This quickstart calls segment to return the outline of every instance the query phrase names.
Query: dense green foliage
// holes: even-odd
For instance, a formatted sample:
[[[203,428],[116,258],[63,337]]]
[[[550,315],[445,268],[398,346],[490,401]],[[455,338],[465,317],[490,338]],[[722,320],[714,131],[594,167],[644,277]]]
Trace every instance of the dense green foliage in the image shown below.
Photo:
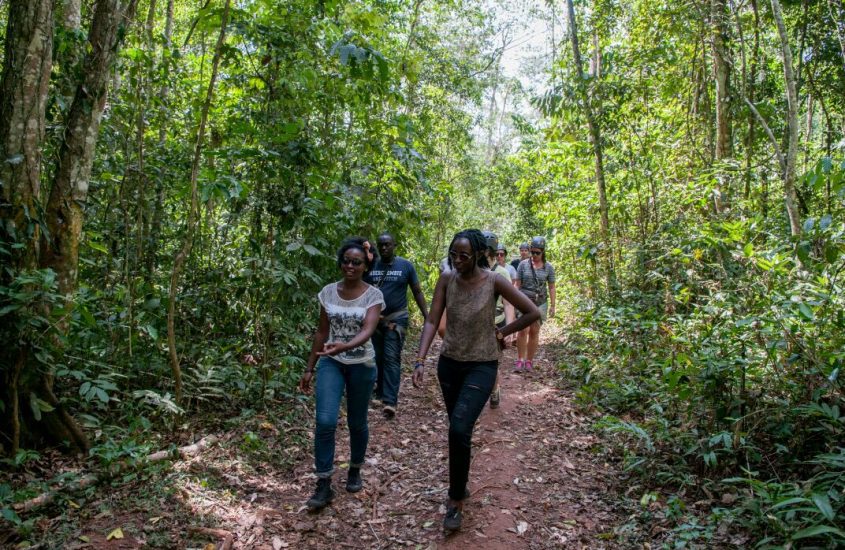
[[[731,61],[729,157],[716,158],[711,6],[719,2],[681,4],[652,0],[576,3],[582,54],[591,67],[579,82],[567,36],[557,36],[556,57],[530,77],[546,86],[536,97],[501,70],[500,23],[486,2],[254,0],[232,4],[199,167],[197,231],[189,233],[192,156],[225,3],[213,0],[201,8],[178,1],[170,23],[162,0],[141,2],[123,45],[99,139],[86,210],[77,293],[66,309],[51,270],[15,272],[0,289],[0,342],[31,345],[38,370],[54,374],[59,397],[93,435],[93,454],[108,462],[156,447],[158,431],[186,412],[219,411],[225,414],[272,404],[295,410],[292,382],[297,377],[316,318],[314,292],[335,275],[333,251],[343,236],[391,230],[430,286],[451,233],[468,226],[494,229],[511,249],[534,233],[548,236],[550,258],[558,272],[558,299],[570,307],[572,361],[559,367],[577,385],[584,404],[605,413],[600,426],[614,442],[641,490],[644,523],[659,517],[674,524],[666,544],[680,546],[748,532],[759,545],[845,544],[845,400],[841,373],[845,359],[845,295],[840,275],[845,263],[845,167],[842,146],[845,111],[845,52],[840,1],[789,3],[784,6],[800,96],[797,194],[803,232],[792,236],[784,205],[784,180],[775,149],[786,151],[788,110],[780,41],[770,4],[753,2],[726,6],[726,42]],[[75,79],[74,51],[85,41],[80,33],[57,32],[44,159],[54,160],[69,105],[67,82]],[[184,400],[176,403],[165,335],[170,272],[186,234],[194,243],[176,299],[177,350],[184,374]],[[593,149],[587,130],[587,113],[594,113],[601,131],[611,233],[601,235]],[[500,91],[533,102],[532,112],[497,105]],[[34,396],[23,404],[37,418],[51,407]],[[723,503],[701,514],[691,506],[704,495]],[[20,467],[35,453],[22,449],[9,463]],[[9,256],[18,243],[0,243],[0,255]],[[92,2],[83,2],[83,22],[90,16]],[[747,106],[755,105],[772,136]],[[657,512],[647,505],[656,499],[666,502]]]
[[[781,174],[768,138],[741,98],[751,96],[783,150],[786,131],[785,87],[777,31],[768,6],[761,3],[756,27],[751,5],[730,8],[729,42],[734,62],[730,116],[733,122],[731,159],[714,162],[714,92],[710,78],[708,4],[677,6],[648,0],[628,4],[599,2],[580,7],[581,44],[599,44],[602,71],[590,73],[587,96],[578,88],[570,56],[552,68],[561,83],[536,102],[550,120],[544,135],[522,134],[522,147],[508,161],[519,172],[517,200],[544,222],[559,270],[566,273],[576,314],[570,342],[573,361],[560,367],[580,385],[580,396],[607,414],[600,426],[617,441],[627,470],[642,475],[643,521],[667,520],[676,527],[669,541],[677,545],[711,540],[721,520],[720,541],[731,531],[750,531],[761,546],[812,543],[828,546],[845,543],[845,397],[843,393],[843,301],[845,165],[841,147],[843,112],[843,59],[828,2],[808,3],[784,8],[800,76],[801,120],[797,190],[803,226],[801,236],[791,237],[783,201]],[[609,247],[600,239],[593,164],[584,118],[584,100],[596,106],[602,131],[612,234]],[[694,501],[713,494],[724,503],[704,519],[691,512]],[[717,210],[713,201],[717,179],[721,182],[723,208]],[[666,503],[656,514],[647,505],[655,498]]]

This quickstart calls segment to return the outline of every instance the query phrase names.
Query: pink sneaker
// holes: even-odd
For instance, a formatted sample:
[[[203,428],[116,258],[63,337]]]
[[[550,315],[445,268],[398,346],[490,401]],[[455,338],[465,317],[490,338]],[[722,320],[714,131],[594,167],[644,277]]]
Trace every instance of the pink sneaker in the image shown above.
[[[523,370],[524,362],[520,359],[516,359],[514,363],[514,372],[519,372]]]
[[[526,360],[524,363],[524,371],[529,372],[532,370],[533,364],[531,360]]]

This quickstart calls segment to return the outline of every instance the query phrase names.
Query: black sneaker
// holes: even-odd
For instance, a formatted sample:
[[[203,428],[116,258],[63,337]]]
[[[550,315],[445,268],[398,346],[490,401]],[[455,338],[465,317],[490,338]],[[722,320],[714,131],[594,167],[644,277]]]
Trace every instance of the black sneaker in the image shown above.
[[[383,413],[384,417],[388,420],[392,420],[395,417],[396,413],[396,407],[393,405],[384,405],[383,409]]]
[[[444,530],[448,532],[453,532],[458,530],[461,528],[462,518],[462,510],[455,506],[447,506],[446,514],[444,518],[443,525]]]
[[[312,511],[320,510],[329,504],[334,499],[334,493],[331,487],[331,478],[318,478],[317,485],[315,491],[311,498],[306,502],[306,506]]]
[[[363,483],[360,471],[360,468],[350,467],[348,473],[346,485],[346,490],[351,493],[355,493],[360,491],[363,487]]]

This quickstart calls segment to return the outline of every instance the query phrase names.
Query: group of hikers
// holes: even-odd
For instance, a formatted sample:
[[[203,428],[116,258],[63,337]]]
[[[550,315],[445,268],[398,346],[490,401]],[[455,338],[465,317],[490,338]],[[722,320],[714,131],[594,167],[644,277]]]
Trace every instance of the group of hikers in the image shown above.
[[[443,339],[436,372],[448,416],[449,489],[443,528],[450,533],[461,528],[463,500],[467,498],[473,428],[487,402],[496,409],[501,399],[497,378],[500,351],[516,342],[518,356],[513,367],[516,372],[531,372],[539,341],[540,323],[555,312],[555,271],[545,256],[546,240],[540,236],[520,245],[520,258],[508,264],[506,249],[492,232],[469,229],[457,233],[452,239],[428,310],[416,270],[410,261],[396,255],[396,241],[390,233],[380,234],[375,244],[363,237],[346,238],[336,254],[342,279],[324,286],[317,296],[321,307],[318,327],[299,387],[304,393],[314,387],[316,406],[314,458],[317,487],[306,505],[312,512],[323,508],[335,498],[331,480],[334,471],[335,435],[342,397],[345,393],[350,450],[346,490],[353,493],[363,489],[362,471],[368,443],[368,412],[373,394],[381,403],[383,416],[390,421],[396,417],[401,377],[401,354],[409,321],[408,288],[425,321],[413,369],[412,384],[421,388],[425,380],[425,360],[436,333]]]

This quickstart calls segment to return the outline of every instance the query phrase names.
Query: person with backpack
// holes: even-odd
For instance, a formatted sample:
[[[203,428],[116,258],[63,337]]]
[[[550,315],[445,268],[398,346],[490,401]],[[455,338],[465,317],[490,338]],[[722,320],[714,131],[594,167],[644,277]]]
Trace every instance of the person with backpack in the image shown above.
[[[530,258],[521,261],[517,269],[517,274],[515,286],[535,304],[541,310],[541,318],[519,333],[517,337],[517,348],[518,356],[513,367],[516,372],[528,372],[532,370],[534,358],[539,344],[539,337],[541,322],[555,315],[555,271],[551,263],[547,261],[545,256],[546,242],[544,237],[536,236],[530,242]]]
[[[449,452],[449,490],[443,526],[448,533],[461,528],[463,503],[467,497],[473,430],[476,422],[490,396],[496,380],[499,358],[507,337],[540,319],[539,309],[503,277],[490,270],[487,258],[487,240],[479,230],[471,229],[456,233],[448,249],[451,271],[441,275],[436,285],[429,315],[424,325],[412,380],[415,387],[421,387],[424,380],[425,358],[444,312],[448,312],[448,321],[437,367],[437,375],[449,420],[448,446]],[[499,296],[512,303],[523,315],[499,329],[494,324],[496,301]]]

